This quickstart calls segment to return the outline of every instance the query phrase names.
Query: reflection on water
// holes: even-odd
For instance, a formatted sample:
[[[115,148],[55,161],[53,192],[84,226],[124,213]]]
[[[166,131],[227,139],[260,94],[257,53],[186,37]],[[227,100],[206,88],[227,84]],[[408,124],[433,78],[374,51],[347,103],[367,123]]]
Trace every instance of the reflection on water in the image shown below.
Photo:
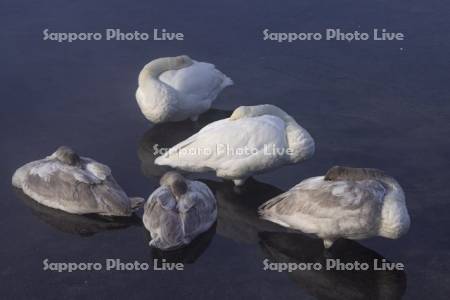
[[[244,243],[258,243],[258,232],[263,231],[283,231],[284,229],[272,223],[259,219],[257,212],[257,208],[259,205],[275,196],[281,194],[283,191],[271,185],[257,181],[250,177],[245,185],[237,189],[231,181],[221,182],[201,180],[208,185],[216,197],[218,204],[218,221],[217,230],[218,234],[236,241]]]
[[[119,229],[123,229],[132,226],[142,226],[142,221],[135,215],[128,217],[105,217],[97,215],[82,215],[70,214],[63,211],[47,207],[35,201],[24,193],[21,189],[13,188],[13,190],[16,195],[26,206],[30,208],[33,215],[45,223],[62,232],[78,235],[85,237],[90,236],[103,231]]]
[[[141,162],[141,169],[144,175],[148,177],[159,177],[170,169],[169,167],[155,165],[154,160],[160,155],[155,153],[155,147],[158,147],[156,149],[166,148],[167,149],[173,146],[194,134],[209,123],[231,116],[231,111],[227,111],[215,109],[212,109],[201,115],[197,121],[195,122],[187,120],[187,121],[158,124],[147,130],[141,139],[138,150],[138,155]]]
[[[319,299],[400,299],[405,292],[407,280],[405,271],[375,271],[371,268],[366,271],[338,271],[334,270],[302,271],[298,270],[288,273],[293,280],[303,289]],[[264,232],[260,234],[263,251],[267,253],[271,262],[319,263],[325,267],[327,258],[339,259],[341,263],[354,262],[367,263],[372,266],[375,259],[382,260],[382,256],[356,242],[342,239],[337,241],[328,252],[324,252],[321,240],[294,233],[272,233]]]
[[[152,258],[160,260],[164,259],[168,262],[179,262],[183,263],[188,264],[194,263],[206,250],[210,244],[215,234],[216,230],[216,224],[213,224],[210,229],[196,237],[191,243],[182,247],[178,249],[166,251],[151,247]],[[150,233],[146,230],[146,243],[148,244],[151,239]]]
[[[215,2],[202,0],[186,7],[182,1],[110,1],[82,2],[5,0],[0,13],[6,41],[2,43],[2,105],[0,120],[2,135],[0,177],[6,179],[21,165],[62,144],[70,145],[108,164],[123,187],[134,194],[146,196],[151,193],[149,182],[156,186],[156,178],[143,178],[136,157],[136,140],[150,127],[137,106],[134,95],[139,71],[150,58],[187,54],[197,59],[214,63],[235,81],[235,87],[225,90],[213,105],[231,110],[240,105],[274,104],[284,109],[312,134],[317,143],[317,154],[305,164],[278,169],[257,178],[286,190],[301,179],[321,174],[334,164],[374,167],[386,170],[400,181],[407,194],[407,202],[414,224],[404,238],[394,241],[373,239],[368,242],[387,255],[407,264],[408,280],[406,299],[447,299],[450,294],[449,274],[450,264],[449,187],[450,147],[448,122],[450,118],[449,27],[449,1],[440,0],[422,1],[284,1],[282,5],[269,1],[235,2]],[[3,213],[0,229],[1,256],[4,262],[0,268],[0,294],[2,299],[51,298],[80,298],[95,294],[99,298],[168,298],[197,299],[301,299],[307,291],[322,298],[338,298],[335,290],[350,290],[351,285],[330,276],[329,285],[322,284],[328,274],[295,275],[305,287],[308,282],[311,289],[301,289],[287,279],[288,275],[262,271],[258,244],[242,244],[217,236],[202,258],[183,272],[118,272],[114,273],[82,272],[67,274],[42,273],[40,262],[42,257],[83,261],[97,258],[118,257],[132,261],[149,259],[150,249],[144,241],[143,228],[134,227],[86,239],[75,236],[48,236],[47,226],[32,226],[40,223],[14,195],[10,187],[10,180],[2,180],[0,209]],[[245,205],[249,201],[270,198],[237,195],[225,184],[226,192],[216,193],[220,207],[218,233],[236,240],[257,240],[255,233],[266,228]],[[165,27],[169,31],[183,31],[185,41],[82,41],[63,43],[42,40],[41,30],[50,26],[50,32],[74,32],[99,31],[113,25],[125,32],[145,32],[154,27]],[[338,27],[345,31],[371,32],[375,27],[408,34],[404,42],[381,41],[302,41],[281,44],[263,40],[262,30],[319,32]],[[170,146],[203,127],[192,122],[183,123],[158,125],[143,138],[139,152],[144,173],[151,177],[154,157],[146,157],[156,142]],[[286,256],[292,259],[307,252],[315,259],[322,254],[320,241],[313,240]],[[371,277],[361,273],[373,281],[374,298],[380,298],[380,275]],[[64,215],[57,224],[77,223],[70,220],[80,217]],[[401,295],[403,288],[400,275],[398,285],[392,285],[392,292]],[[364,290],[358,278],[354,277],[356,291]],[[115,224],[100,222],[102,226]]]

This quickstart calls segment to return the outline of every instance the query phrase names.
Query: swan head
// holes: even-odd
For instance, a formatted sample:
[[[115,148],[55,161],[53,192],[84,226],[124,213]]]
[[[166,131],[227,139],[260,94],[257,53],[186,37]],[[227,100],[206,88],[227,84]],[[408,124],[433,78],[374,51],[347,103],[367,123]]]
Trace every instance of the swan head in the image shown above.
[[[234,110],[230,118],[231,121],[236,120],[243,118],[250,117],[256,117],[264,115],[271,115],[276,116],[287,122],[293,121],[291,117],[285,112],[276,106],[268,104],[263,105],[249,106],[241,106]]]
[[[79,164],[81,160],[79,156],[74,150],[69,147],[65,146],[61,146],[49,157],[55,159],[56,159],[63,163],[72,166],[80,165]]]
[[[188,189],[187,183],[185,178],[180,174],[177,172],[172,171],[165,173],[160,180],[160,185],[168,187],[171,191],[172,193],[177,199],[186,193]]]
[[[325,176],[325,180],[329,181],[350,180],[359,181],[357,180],[372,179],[381,179],[389,177],[382,171],[377,169],[367,168],[356,168],[340,166],[334,166],[328,170]]]
[[[103,164],[94,161],[90,161],[92,162],[87,163],[85,167],[87,171],[88,171],[96,177],[102,181],[107,179],[107,177],[111,175],[111,171],[109,167]]]
[[[245,117],[249,117],[251,112],[251,107],[249,106],[241,106],[234,110],[229,119],[233,121],[233,120],[237,120]]]
[[[181,56],[169,57],[168,57],[156,59],[149,63],[148,65],[150,69],[158,72],[170,70],[177,70],[191,66],[193,63],[192,59],[189,56],[185,55],[179,55]]]
[[[389,176],[382,171],[377,169],[365,168],[354,168],[338,166],[334,166],[325,174],[325,180],[334,181],[339,181],[348,180],[355,181],[371,179],[377,180],[379,182],[386,188],[386,193],[383,198],[381,212],[380,225],[377,233],[381,236],[392,239],[396,239],[403,235],[409,230],[410,224],[410,218],[405,201],[405,195],[402,188],[395,179]]]
[[[172,63],[174,64],[173,69],[179,69],[187,67],[193,64],[193,62],[191,58],[189,56],[185,55],[181,55],[179,56],[173,57]]]

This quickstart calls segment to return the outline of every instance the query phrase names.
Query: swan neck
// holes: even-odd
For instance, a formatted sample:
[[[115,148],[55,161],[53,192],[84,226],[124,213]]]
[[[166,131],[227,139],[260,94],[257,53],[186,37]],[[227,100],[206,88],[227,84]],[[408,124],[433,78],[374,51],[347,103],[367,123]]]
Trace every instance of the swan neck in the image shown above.
[[[138,81],[140,86],[144,84],[147,79],[159,80],[159,76],[163,73],[170,70],[176,70],[183,67],[187,64],[181,60],[174,57],[168,57],[156,59],[144,66],[139,75]]]

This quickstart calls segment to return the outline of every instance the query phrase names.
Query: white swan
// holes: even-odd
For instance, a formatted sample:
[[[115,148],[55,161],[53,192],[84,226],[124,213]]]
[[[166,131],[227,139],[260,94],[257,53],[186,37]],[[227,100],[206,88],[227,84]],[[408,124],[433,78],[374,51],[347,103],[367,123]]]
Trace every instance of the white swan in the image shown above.
[[[108,216],[129,216],[133,214],[134,210],[145,201],[141,198],[129,198],[112,176],[110,169],[106,166],[86,157],[80,157],[70,148],[63,146],[57,149],[53,154],[43,159],[31,162],[17,169],[12,178],[12,184],[16,187],[22,189],[25,194],[41,204],[53,208],[75,214],[96,214]]]
[[[151,194],[144,208],[143,222],[146,229],[150,232],[152,239],[150,242],[150,246],[164,250],[177,248],[190,243],[196,237],[207,230],[213,225],[217,218],[217,207],[216,200],[210,189],[203,182],[188,180],[178,173],[174,172],[168,172],[162,177],[160,183],[162,185]]]
[[[332,167],[326,175],[307,179],[301,182],[288,191],[268,201],[259,208],[259,212],[262,218],[286,227],[299,230],[305,233],[314,234],[323,239],[325,248],[331,247],[334,241],[340,237],[357,240],[374,236],[380,236],[392,239],[398,238],[408,231],[410,224],[410,218],[406,207],[404,192],[395,179],[386,175],[382,171],[374,169],[339,167]]]
[[[212,103],[224,88],[233,84],[232,80],[216,69],[213,64],[192,60],[186,55],[181,56],[161,58],[152,61],[143,67],[139,75],[136,97],[139,106],[142,112],[147,119],[154,123],[170,122],[188,119],[196,120],[200,114],[206,111],[210,108]]]
[[[254,174],[266,171],[283,165],[297,163],[311,157],[315,148],[314,140],[306,130],[296,123],[294,119],[278,107],[271,105],[259,105],[257,106],[241,106],[232,113],[231,117],[211,123],[203,128],[196,134],[174,146],[167,152],[155,160],[156,165],[166,165],[191,172],[215,171],[218,177],[233,180],[236,185],[242,185],[248,177]]]

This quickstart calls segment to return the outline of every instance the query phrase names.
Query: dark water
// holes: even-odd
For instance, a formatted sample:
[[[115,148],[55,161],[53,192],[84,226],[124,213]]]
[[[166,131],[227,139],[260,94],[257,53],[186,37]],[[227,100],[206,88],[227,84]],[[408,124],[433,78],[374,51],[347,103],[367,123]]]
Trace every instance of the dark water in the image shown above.
[[[102,1],[80,3],[71,1],[8,1],[2,1],[0,10],[1,54],[1,154],[0,282],[0,298],[53,298],[118,297],[160,299],[164,298],[303,299],[399,299],[447,299],[450,294],[449,148],[450,87],[449,62],[449,4],[445,1],[321,1],[287,1],[278,4],[267,1],[171,1]],[[273,103],[286,110],[311,132],[317,143],[317,154],[309,161],[258,176],[237,195],[229,183],[207,179],[219,200],[220,214],[217,225],[190,248],[167,258],[189,262],[184,272],[91,272],[55,273],[42,271],[42,261],[102,262],[107,258],[119,258],[125,261],[151,262],[153,257],[167,257],[149,250],[147,235],[139,220],[104,223],[94,219],[56,214],[23,198],[10,187],[10,179],[14,170],[23,163],[44,157],[63,144],[109,165],[116,179],[131,196],[148,196],[157,185],[158,170],[152,165],[151,146],[154,142],[170,144],[187,136],[211,120],[226,114],[240,104]],[[264,257],[274,261],[322,261],[324,257],[318,241],[286,233],[266,233],[275,227],[257,219],[254,209],[258,204],[283,191],[305,178],[322,174],[334,164],[381,168],[399,180],[406,191],[412,225],[409,234],[396,241],[376,238],[356,243],[340,240],[335,255],[344,259],[384,258],[406,264],[406,272],[354,274],[318,273],[277,273],[262,270]],[[177,55],[183,53],[215,64],[237,84],[224,91],[214,105],[215,110],[196,124],[188,123],[153,127],[141,116],[134,98],[138,72],[144,63],[155,57]],[[375,27],[406,33],[406,41],[388,42],[373,41],[357,42],[316,41],[279,44],[263,40],[261,30],[314,32],[336,27],[349,30],[371,31]],[[102,31],[106,28],[119,28],[123,31],[150,31],[154,27],[185,33],[185,42],[102,41],[62,43],[42,41],[42,30],[46,28],[56,32]]]

